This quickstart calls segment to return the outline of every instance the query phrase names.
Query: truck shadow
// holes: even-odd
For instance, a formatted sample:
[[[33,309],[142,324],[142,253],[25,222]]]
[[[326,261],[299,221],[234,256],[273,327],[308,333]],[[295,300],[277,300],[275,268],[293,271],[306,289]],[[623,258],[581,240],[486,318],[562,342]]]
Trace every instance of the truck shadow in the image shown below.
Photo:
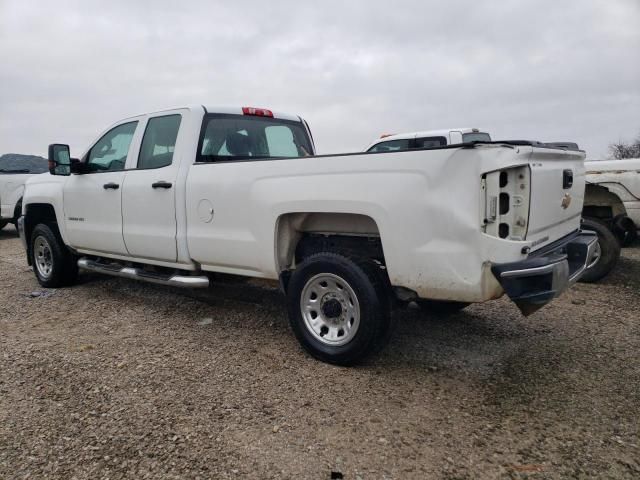
[[[17,230],[12,226],[14,225],[7,225],[6,227],[1,230],[0,231],[0,240],[7,239],[14,239],[19,237]]]
[[[544,392],[558,405],[563,403],[564,393],[554,388],[566,372],[589,356],[589,352],[577,352],[563,330],[555,328],[553,319],[526,319],[506,298],[492,302],[470,306],[461,312],[447,317],[435,315],[417,308],[397,309],[393,315],[395,330],[390,342],[382,352],[357,366],[345,369],[343,374],[360,378],[373,376],[400,386],[406,381],[421,382],[454,391],[467,389],[470,384],[481,390],[485,405],[497,412],[516,406],[525,406],[537,401]],[[158,318],[168,335],[185,336],[204,350],[232,349],[239,360],[245,355],[262,355],[266,367],[276,372],[285,364],[310,366],[319,372],[336,368],[318,362],[302,351],[288,325],[285,299],[278,288],[252,283],[214,283],[212,288],[201,291],[177,290],[173,288],[95,275],[82,275],[85,287],[91,291],[95,288],[121,302],[125,298],[128,305],[137,305],[150,312],[162,312]]]
[[[383,367],[388,370],[402,370],[421,371],[428,375],[433,371],[446,370],[483,377],[491,374],[511,346],[527,341],[544,330],[520,316],[518,310],[506,300],[499,300],[492,305],[484,304],[473,305],[459,313],[446,317],[415,308],[399,308],[393,313],[394,331],[390,342],[380,354],[366,361],[360,368],[366,369]],[[280,347],[303,356],[288,325],[285,297],[276,286],[252,281],[237,283],[213,282],[211,288],[204,290],[181,290],[122,279],[116,279],[94,274],[82,274],[80,283],[89,288],[97,287],[121,299],[125,294],[129,302],[140,302],[145,308],[154,309],[159,298],[174,303],[192,303],[189,309],[197,313],[197,318],[177,320],[176,328],[188,328],[199,342],[213,341],[197,322],[208,316],[215,331],[234,332],[235,337],[244,335],[288,343]],[[252,344],[251,337],[238,342],[239,347]],[[174,328],[172,321],[166,321],[166,328]],[[110,282],[108,287],[102,282]]]
[[[616,265],[609,275],[597,282],[599,285],[622,286],[640,289],[640,240],[638,240],[632,245],[622,249],[621,256]]]

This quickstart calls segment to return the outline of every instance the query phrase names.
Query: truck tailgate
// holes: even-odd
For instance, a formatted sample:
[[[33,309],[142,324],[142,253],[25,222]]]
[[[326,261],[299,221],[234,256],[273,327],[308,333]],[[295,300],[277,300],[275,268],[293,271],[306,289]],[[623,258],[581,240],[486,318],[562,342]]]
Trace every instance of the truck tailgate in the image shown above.
[[[528,223],[527,241],[533,242],[534,249],[541,247],[578,229],[580,225],[585,186],[584,152],[580,151],[538,147],[533,147],[530,158],[531,179],[530,202],[532,206]]]

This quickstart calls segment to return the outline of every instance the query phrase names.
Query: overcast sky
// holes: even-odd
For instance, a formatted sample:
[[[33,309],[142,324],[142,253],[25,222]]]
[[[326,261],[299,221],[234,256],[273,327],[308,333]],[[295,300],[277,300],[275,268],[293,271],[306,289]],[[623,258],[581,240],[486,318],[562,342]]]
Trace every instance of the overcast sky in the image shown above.
[[[0,0],[0,154],[9,152],[45,155],[48,143],[68,142],[75,157],[84,151],[99,132],[120,118],[166,107],[193,104],[264,107],[300,115],[309,121],[320,153],[360,150],[382,133],[454,127],[477,126],[500,138],[577,141],[591,159],[606,156],[609,141],[632,138],[640,132],[640,0],[402,1],[211,1],[48,1]]]

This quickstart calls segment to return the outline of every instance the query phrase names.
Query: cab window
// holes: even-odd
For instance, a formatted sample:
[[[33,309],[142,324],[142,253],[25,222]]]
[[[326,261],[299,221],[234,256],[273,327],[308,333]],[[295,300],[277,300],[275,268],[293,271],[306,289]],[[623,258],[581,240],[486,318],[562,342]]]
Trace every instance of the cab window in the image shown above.
[[[143,138],[140,150],[137,167],[139,169],[146,169],[159,168],[171,165],[172,161],[177,137],[181,121],[181,115],[176,114],[152,118],[148,121]]]
[[[98,141],[91,149],[88,155],[87,168],[88,172],[109,171],[119,171],[124,170],[129,148],[138,122],[134,121],[114,127],[102,137]]]
[[[411,139],[398,139],[379,143],[370,148],[367,152],[387,152],[404,150],[408,150],[410,145]]]
[[[436,136],[434,137],[425,137],[416,139],[416,143],[414,148],[430,148],[443,146],[447,145],[447,141],[445,137],[441,136]]]
[[[467,133],[463,134],[463,143],[467,143],[476,141],[481,142],[491,142],[491,138],[489,134],[487,133],[479,132],[476,132],[472,133]]]
[[[197,162],[208,162],[291,157],[301,157],[311,155],[313,151],[310,140],[301,122],[267,117],[234,115],[230,114],[209,114],[204,117]]]

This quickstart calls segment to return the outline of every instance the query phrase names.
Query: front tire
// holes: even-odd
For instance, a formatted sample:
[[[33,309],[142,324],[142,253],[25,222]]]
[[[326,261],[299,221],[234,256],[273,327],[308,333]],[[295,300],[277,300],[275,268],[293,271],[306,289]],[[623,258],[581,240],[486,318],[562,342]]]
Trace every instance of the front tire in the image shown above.
[[[323,252],[308,256],[292,274],[287,289],[288,310],[290,325],[297,339],[307,352],[321,361],[346,366],[355,364],[381,349],[389,339],[391,332],[391,303],[386,278],[380,268],[372,261],[349,255]]]
[[[46,288],[54,288],[71,285],[75,282],[78,272],[77,264],[75,258],[67,248],[61,238],[56,225],[38,224],[34,229],[31,235],[30,255],[34,272],[40,285]]]
[[[579,281],[585,283],[594,283],[608,275],[615,266],[620,256],[621,249],[619,241],[607,226],[607,225],[597,219],[587,218],[582,219],[582,229],[595,232],[598,238],[598,244],[596,252],[596,259],[589,265]]]

